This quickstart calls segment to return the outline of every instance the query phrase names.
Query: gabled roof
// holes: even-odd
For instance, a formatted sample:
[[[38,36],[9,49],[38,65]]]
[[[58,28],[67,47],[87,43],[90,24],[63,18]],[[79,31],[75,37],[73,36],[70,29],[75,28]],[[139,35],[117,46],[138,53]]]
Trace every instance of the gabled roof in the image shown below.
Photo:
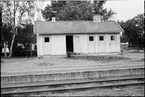
[[[35,21],[34,28],[34,33],[37,34],[60,34],[75,33],[117,33],[124,32],[124,30],[114,21],[99,22],[87,21],[58,21],[54,22],[48,21]]]

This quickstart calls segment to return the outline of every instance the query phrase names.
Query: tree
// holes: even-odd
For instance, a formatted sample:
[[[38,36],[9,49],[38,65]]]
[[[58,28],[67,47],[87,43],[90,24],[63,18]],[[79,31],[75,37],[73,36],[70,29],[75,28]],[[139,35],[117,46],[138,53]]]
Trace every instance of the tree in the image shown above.
[[[25,19],[26,15],[28,17],[33,17],[34,15],[34,2],[32,1],[20,1],[22,2],[18,1],[3,1],[2,4],[3,2],[2,6],[3,4],[2,12],[3,10],[3,18],[4,16],[3,20],[3,24],[4,23],[8,25],[12,25],[12,31],[11,29],[12,37],[10,48],[9,58],[10,57],[12,56],[12,51],[15,38],[15,37],[18,33],[18,31],[17,31],[19,26],[21,26],[21,25],[26,18]]]
[[[0,25],[1,37],[1,44],[3,40],[3,39],[2,26],[2,4],[0,2]],[[1,52],[2,50],[2,43],[1,45]]]
[[[126,32],[124,34],[127,36],[129,44],[129,46],[138,45],[139,47],[140,43],[140,39],[143,40],[142,38],[144,30],[144,27],[143,29],[144,25],[143,23],[144,19],[143,14],[140,14],[136,16],[131,19],[130,19],[125,22],[122,21],[118,22],[124,30]]]
[[[24,27],[23,28],[21,27],[18,28],[18,32],[19,32],[17,35],[15,40],[19,43],[23,44],[24,46],[28,44],[36,43],[36,36],[33,32],[33,26],[30,22],[29,24],[25,24],[23,25]]]
[[[3,10],[2,9],[3,7],[2,3],[0,3],[0,15],[1,15],[1,18],[0,18],[1,20],[0,21],[1,23],[0,23],[1,25],[0,26],[1,29],[0,31],[1,31],[1,51],[2,51],[2,48],[5,48],[3,49],[4,50],[4,56],[7,57],[7,53],[6,53],[7,40],[8,40],[8,38],[11,38],[9,37],[10,34],[7,33],[7,31],[9,31],[12,28],[10,26],[6,27],[6,25],[3,25],[3,23],[2,23],[2,12]],[[7,34],[6,37],[4,37],[5,36],[5,34]],[[8,28],[5,30],[5,28]],[[6,32],[6,33],[3,33]],[[6,30],[7,30],[7,31]]]
[[[112,18],[114,14],[117,14],[111,9],[108,10],[107,8],[103,8],[105,7],[102,5],[104,5],[106,1],[100,1],[96,0],[95,2],[94,0],[93,8],[94,14],[100,14],[102,16],[102,20],[107,20]]]
[[[53,1],[51,5],[47,5],[44,9],[43,11],[42,9],[42,14],[46,21],[47,20],[51,20],[51,17],[55,16],[57,19],[58,20],[91,20],[93,19],[93,15],[96,14],[100,14],[102,16],[102,20],[107,20],[111,18],[115,13],[116,12],[114,12],[110,9],[109,11],[105,8],[102,6],[104,5],[106,1],[99,1],[101,2],[96,1],[93,3],[86,1]]]

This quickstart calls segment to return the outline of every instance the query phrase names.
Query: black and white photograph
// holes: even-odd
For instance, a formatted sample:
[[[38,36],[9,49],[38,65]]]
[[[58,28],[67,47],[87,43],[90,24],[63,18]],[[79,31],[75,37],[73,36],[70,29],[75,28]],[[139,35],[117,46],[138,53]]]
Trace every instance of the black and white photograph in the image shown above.
[[[60,97],[83,96],[81,97],[91,96],[95,97],[118,96],[127,97],[125,96],[144,97],[144,82],[145,84],[144,76],[144,60],[145,62],[144,53],[145,49],[144,42],[145,38],[144,27],[145,7],[144,6],[145,0],[0,0],[0,20],[1,42],[1,97]]]

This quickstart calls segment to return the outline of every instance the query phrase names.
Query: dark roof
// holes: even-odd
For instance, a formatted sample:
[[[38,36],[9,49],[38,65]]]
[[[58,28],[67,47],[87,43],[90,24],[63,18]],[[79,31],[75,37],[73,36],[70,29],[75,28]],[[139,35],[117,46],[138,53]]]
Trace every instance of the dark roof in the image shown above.
[[[58,21],[54,22],[48,21],[35,21],[34,26],[34,33],[37,34],[60,34],[75,33],[115,33],[124,32],[124,30],[114,21],[99,22],[87,21]]]

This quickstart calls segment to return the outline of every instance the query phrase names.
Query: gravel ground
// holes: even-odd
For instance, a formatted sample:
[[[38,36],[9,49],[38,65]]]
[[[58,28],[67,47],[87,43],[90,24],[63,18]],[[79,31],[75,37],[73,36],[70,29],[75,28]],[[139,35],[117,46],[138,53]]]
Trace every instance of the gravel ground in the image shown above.
[[[15,70],[15,68],[20,68],[19,71],[23,71],[20,69],[26,70],[26,67],[28,71],[31,71],[35,69],[37,69],[33,67],[38,67],[41,69],[50,68],[50,70],[52,66],[54,68],[59,67],[57,68],[65,67],[78,66],[79,62],[80,63],[84,64],[84,66],[88,66],[88,64],[92,65],[96,65],[97,63],[97,66],[102,65],[102,63],[111,64],[111,65],[126,64],[144,64],[144,53],[140,51],[140,52],[128,50],[123,49],[123,55],[113,56],[96,56],[86,57],[88,56],[80,57],[64,58],[47,57],[43,59],[33,58],[16,58],[6,59],[2,59],[1,70],[5,72],[7,72],[8,68],[10,68],[10,70]],[[136,86],[130,86],[118,88],[94,89],[78,91],[70,91],[62,93],[43,93],[43,95],[52,96],[144,96],[144,86],[138,85]],[[33,68],[29,70],[28,69],[28,65],[25,64],[32,63],[32,65],[29,65],[29,68]],[[39,96],[36,94],[34,95],[30,95],[27,97],[32,96]],[[15,63],[15,67],[12,66],[14,66],[13,64]],[[18,97],[20,96],[15,96]],[[39,65],[38,63],[39,61]]]
[[[58,70],[63,71],[68,69],[66,68],[71,68],[71,70],[78,69],[80,68],[81,70],[84,66],[84,68],[92,68],[96,67],[97,68],[103,66],[113,66],[111,67],[120,66],[127,66],[126,64],[134,66],[138,65],[142,65],[143,67],[144,61],[144,53],[139,52],[137,53],[132,53],[132,51],[124,49],[123,52],[124,52],[123,55],[110,54],[110,55],[105,54],[103,55],[94,55],[86,56],[88,55],[80,56],[75,56],[71,58],[68,58],[65,56],[45,56],[41,59],[39,59],[36,57],[26,58],[28,57],[22,58],[17,58],[3,59],[2,57],[1,70],[1,74],[4,75],[9,75],[17,74],[17,75],[21,73],[28,73],[28,74],[32,72],[33,73],[37,72],[35,73],[46,71],[53,71],[51,70],[60,71]]]
[[[106,89],[108,88],[104,89],[93,89],[81,91],[71,91],[64,93],[57,93],[51,94],[53,93],[47,93],[49,94],[45,93],[49,96],[144,96],[144,87],[142,86],[126,86],[128,87],[117,88],[113,88],[109,89],[111,88]]]
[[[123,60],[125,60],[130,59],[122,56],[114,56],[106,55],[102,55],[100,56],[73,56],[69,59],[73,59],[78,60],[79,59],[86,60],[91,61],[89,60],[96,61],[109,62]]]
[[[102,88],[98,89],[91,89],[85,90],[75,91],[59,92],[55,93],[57,92],[51,93],[50,92],[40,93],[42,94],[38,93],[32,94],[28,95],[30,94],[24,95],[16,95],[13,97],[19,97],[19,96],[23,97],[27,97],[34,96],[32,97],[41,96],[47,96],[51,97],[54,96],[58,97],[59,96],[64,96],[62,97],[67,96],[136,96],[134,97],[140,96],[144,97],[144,86],[140,85],[133,85],[135,86],[130,86],[118,87],[108,88],[102,89],[104,88],[100,89]]]

